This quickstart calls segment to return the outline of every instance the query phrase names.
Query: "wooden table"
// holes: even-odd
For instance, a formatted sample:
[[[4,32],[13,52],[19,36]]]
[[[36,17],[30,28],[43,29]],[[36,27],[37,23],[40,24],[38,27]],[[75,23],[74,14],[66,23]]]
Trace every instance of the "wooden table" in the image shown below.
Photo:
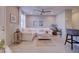
[[[79,36],[79,30],[75,29],[67,29],[67,33],[65,43],[66,46],[66,42],[70,43],[71,45],[71,50],[73,50],[73,45],[74,43],[78,44],[79,42],[73,39],[73,36],[77,36],[75,37]],[[71,39],[68,39],[68,36],[71,36]]]

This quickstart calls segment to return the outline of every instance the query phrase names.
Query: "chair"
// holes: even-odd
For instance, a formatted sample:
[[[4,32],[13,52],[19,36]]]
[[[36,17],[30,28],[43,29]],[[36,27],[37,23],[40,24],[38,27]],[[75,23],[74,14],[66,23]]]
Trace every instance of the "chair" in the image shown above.
[[[79,44],[79,42],[73,39],[73,36],[76,36],[74,37],[79,36],[79,30],[73,29],[67,29],[67,33],[65,42],[65,46],[67,42],[71,44],[71,50],[73,50],[73,45],[74,43]],[[69,40],[68,36],[72,36],[71,37]]]

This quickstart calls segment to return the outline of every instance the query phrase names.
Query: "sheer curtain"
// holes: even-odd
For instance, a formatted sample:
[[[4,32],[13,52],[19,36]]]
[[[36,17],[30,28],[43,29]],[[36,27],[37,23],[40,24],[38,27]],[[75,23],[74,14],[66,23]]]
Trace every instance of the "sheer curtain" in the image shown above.
[[[23,13],[21,13],[20,25],[21,30],[25,29],[26,27],[26,15]]]

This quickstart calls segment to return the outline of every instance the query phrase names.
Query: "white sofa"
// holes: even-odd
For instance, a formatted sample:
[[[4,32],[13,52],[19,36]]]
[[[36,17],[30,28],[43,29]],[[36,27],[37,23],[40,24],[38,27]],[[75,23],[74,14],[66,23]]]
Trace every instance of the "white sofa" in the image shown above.
[[[51,30],[48,28],[26,28],[26,30],[25,28],[23,32],[22,30],[23,41],[24,40],[32,41],[34,38],[36,33],[39,37],[42,37],[43,37],[44,33],[46,37],[44,38],[50,38],[50,36],[48,34],[51,34]],[[46,36],[46,31],[48,31],[48,33]],[[40,35],[41,35],[42,36],[40,36]]]
[[[48,33],[40,33],[42,34],[38,34],[37,37],[37,38],[41,40],[41,39],[45,40],[50,39],[52,39],[52,35]]]
[[[22,33],[22,40],[31,41],[33,40],[34,36],[34,34],[32,33]]]
[[[36,33],[46,33],[44,32],[48,31],[48,33],[52,34],[50,33],[53,31],[48,28],[26,28],[26,30],[25,28],[23,32],[29,33],[33,33],[31,34]]]

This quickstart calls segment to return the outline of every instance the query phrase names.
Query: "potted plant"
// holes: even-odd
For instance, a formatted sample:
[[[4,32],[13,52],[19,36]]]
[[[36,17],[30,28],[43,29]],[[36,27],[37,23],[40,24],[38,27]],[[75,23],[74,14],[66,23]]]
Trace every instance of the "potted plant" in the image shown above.
[[[58,30],[57,25],[52,24],[51,28],[52,32],[52,35],[57,35]]]
[[[55,30],[53,30],[52,34],[55,35],[57,35],[57,31]]]
[[[0,48],[4,48],[4,45],[5,43],[3,39],[1,40],[0,41]]]

